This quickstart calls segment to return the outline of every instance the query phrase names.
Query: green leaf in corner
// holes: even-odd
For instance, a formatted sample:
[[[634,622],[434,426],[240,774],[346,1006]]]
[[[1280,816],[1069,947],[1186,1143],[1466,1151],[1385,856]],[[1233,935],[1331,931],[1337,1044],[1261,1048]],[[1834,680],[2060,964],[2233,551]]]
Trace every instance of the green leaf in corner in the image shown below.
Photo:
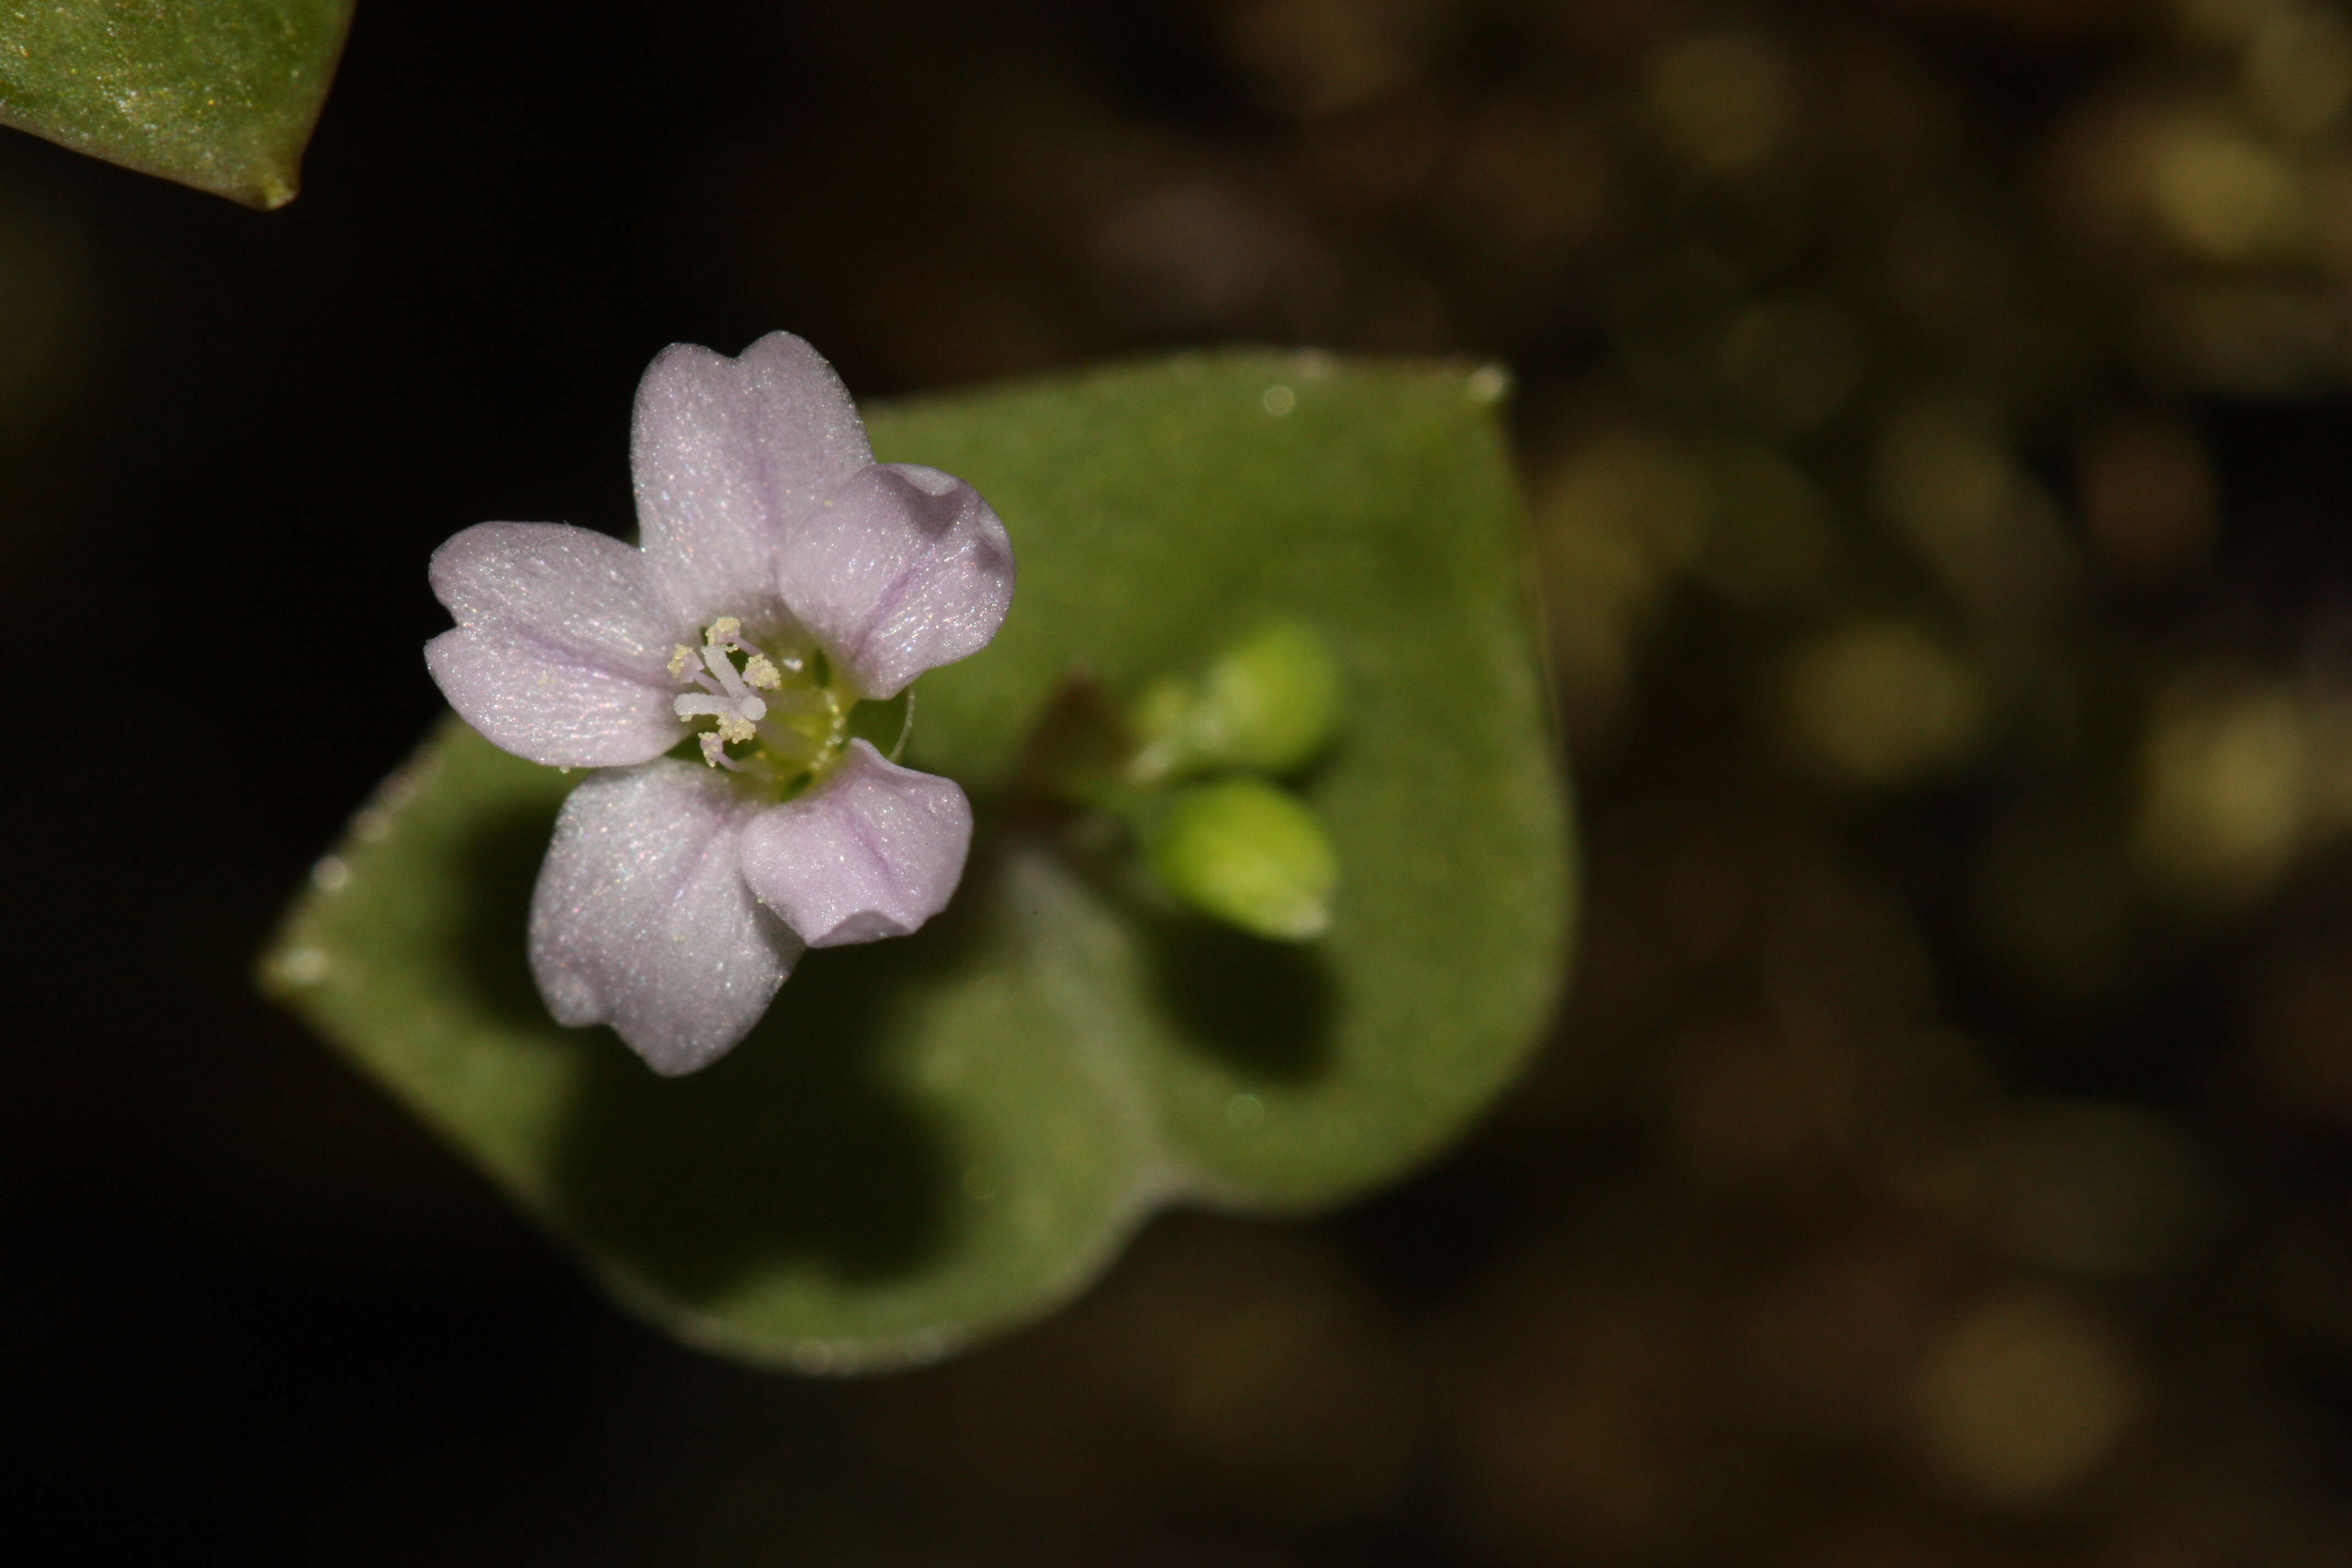
[[[444,1134],[641,1311],[689,1341],[751,1359],[835,1372],[920,1360],[1048,1310],[1101,1270],[1143,1217],[1174,1202],[1303,1213],[1367,1192],[1443,1151],[1516,1075],[1549,1020],[1566,959],[1572,898],[1565,794],[1537,679],[1518,500],[1485,373],[1257,355],[1195,357],[877,410],[869,424],[880,457],[941,466],[978,484],[1012,531],[1022,574],[1011,616],[990,650],[923,679],[909,762],[964,782],[981,817],[971,868],[950,910],[910,939],[810,953],[751,1038],[702,1074],[656,1079],[608,1033],[554,1026],[530,984],[522,947],[530,886],[568,776],[509,757],[450,720],[359,817],[266,959],[265,982]],[[1328,638],[1347,708],[1335,741],[1290,786],[1326,827],[1339,867],[1327,934],[1297,944],[1261,941],[1170,907],[1108,820],[1045,808],[1022,793],[1024,758],[1076,672],[1111,702],[1129,703],[1170,672],[1201,669],[1249,628],[1288,617]]]
[[[96,157],[268,209],[290,201],[298,189],[301,155],[321,108],[349,26],[352,0],[0,0],[0,121]]]

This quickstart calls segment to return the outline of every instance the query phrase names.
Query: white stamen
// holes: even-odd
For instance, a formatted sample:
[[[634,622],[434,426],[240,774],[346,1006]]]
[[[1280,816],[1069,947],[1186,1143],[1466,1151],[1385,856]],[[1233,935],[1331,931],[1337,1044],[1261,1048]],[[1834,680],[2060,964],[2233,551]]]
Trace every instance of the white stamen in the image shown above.
[[[702,651],[702,659],[712,677],[719,680],[739,713],[746,720],[755,721],[766,716],[766,706],[763,700],[751,691],[734,668],[724,647],[708,645]]]
[[[727,756],[724,751],[725,741],[719,733],[706,731],[698,737],[700,751],[707,764],[738,773],[752,772],[744,764]]]
[[[711,718],[717,721],[716,734],[728,743],[751,741],[757,733],[753,721],[740,712],[734,705],[720,699],[688,694],[674,699],[674,710],[680,719]]]
[[[826,746],[790,728],[761,723],[774,711],[797,714],[837,707],[828,694],[786,689],[784,672],[803,673],[806,656],[796,652],[778,658],[742,638],[740,616],[718,616],[704,628],[704,646],[697,650],[677,644],[667,665],[671,676],[700,689],[674,697],[674,710],[682,721],[713,720],[717,726],[696,736],[707,763],[738,772],[762,772],[725,756],[725,746],[760,739],[776,755],[808,762],[823,752]],[[756,693],[760,689],[778,693],[773,704]],[[733,656],[739,653],[744,661],[739,670]]]

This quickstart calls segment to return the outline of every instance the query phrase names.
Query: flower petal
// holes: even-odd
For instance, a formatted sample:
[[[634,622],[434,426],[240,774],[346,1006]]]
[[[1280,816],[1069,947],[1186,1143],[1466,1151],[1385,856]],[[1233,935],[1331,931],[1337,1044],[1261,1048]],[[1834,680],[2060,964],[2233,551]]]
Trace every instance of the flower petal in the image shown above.
[[[429,566],[433,591],[459,624],[426,645],[427,664],[453,709],[495,744],[532,761],[553,765],[625,765],[658,756],[683,734],[664,670],[675,628],[650,590],[646,563],[638,550],[607,536],[568,525],[491,521],[465,530],[436,549]]]
[[[993,637],[1009,607],[1015,578],[1011,542],[1000,519],[971,485],[936,469],[906,464],[871,466],[838,487],[817,515],[787,535],[777,561],[778,580],[792,613],[851,674],[866,698],[890,698],[923,671],[977,652]]]
[[[774,602],[773,550],[780,537],[845,479],[871,464],[870,447],[848,395],[826,362],[799,337],[775,331],[731,359],[697,345],[675,344],[656,358],[638,386],[631,454],[643,543],[677,614],[700,626],[721,614],[755,618]]]
[[[961,789],[950,780],[900,767],[886,760],[867,741],[856,740],[833,775],[802,796],[762,812],[743,828],[740,856],[743,876],[754,891],[813,947],[836,946],[910,933],[946,906],[961,877],[972,834],[971,809]]]
[[[727,776],[694,763],[665,759],[634,768],[593,773],[566,799],[534,892],[529,942],[532,972],[556,1021],[572,1026],[605,1022],[658,1073],[676,1076],[705,1066],[736,1045],[763,1013],[803,951],[803,943],[752,897],[738,864],[740,831],[761,810],[733,789]]]

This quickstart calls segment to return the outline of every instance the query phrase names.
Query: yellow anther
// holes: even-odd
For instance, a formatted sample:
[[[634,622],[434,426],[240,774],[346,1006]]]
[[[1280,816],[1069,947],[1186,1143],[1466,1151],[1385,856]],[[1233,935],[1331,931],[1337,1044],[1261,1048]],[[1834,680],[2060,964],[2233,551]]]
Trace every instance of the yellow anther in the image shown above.
[[[738,714],[729,713],[717,716],[717,732],[723,741],[729,742],[749,742],[756,736],[754,724]]]
[[[723,645],[740,637],[741,630],[741,623],[739,617],[730,616],[718,618],[706,630],[706,644],[712,646]]]
[[[745,683],[753,689],[772,689],[782,686],[782,676],[777,667],[765,654],[754,652],[748,659],[741,673]]]
[[[674,678],[683,679],[699,662],[692,649],[682,644],[674,646],[674,651],[667,664],[667,670]]]

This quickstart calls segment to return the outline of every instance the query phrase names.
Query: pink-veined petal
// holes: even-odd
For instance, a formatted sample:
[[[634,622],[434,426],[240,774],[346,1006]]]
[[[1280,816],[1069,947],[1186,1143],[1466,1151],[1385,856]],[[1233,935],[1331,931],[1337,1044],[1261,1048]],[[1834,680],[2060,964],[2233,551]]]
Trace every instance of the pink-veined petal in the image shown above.
[[[436,549],[429,566],[432,589],[459,624],[426,645],[427,665],[453,709],[495,744],[530,760],[551,765],[626,765],[658,756],[684,733],[672,710],[673,685],[663,671],[677,629],[650,590],[645,560],[636,549],[601,533],[561,524],[489,522],[466,529]]]
[[[778,558],[779,584],[791,612],[848,671],[866,698],[888,699],[927,669],[961,658],[986,646],[1001,626],[1011,603],[1015,574],[1010,541],[1002,521],[971,485],[938,470],[912,464],[870,466],[838,487],[817,512],[787,536]]]
[[[961,879],[972,834],[972,812],[961,789],[951,781],[892,764],[866,741],[856,740],[830,777],[800,797],[763,811],[742,829],[741,872],[752,889],[813,947],[838,946],[910,933],[946,906]]]
[[[797,520],[814,510],[846,478],[871,464],[871,451],[855,407],[831,366],[806,343],[790,333],[774,331],[732,359],[695,344],[672,345],[655,359],[639,384],[631,451],[643,544],[674,609],[698,626],[723,614],[757,619],[774,604],[774,548]]]
[[[593,773],[566,799],[537,883],[530,921],[530,957],[540,989],[556,1020],[572,1026],[605,1022],[659,1074],[680,1075],[708,1065],[739,1042],[763,1013],[803,950],[801,941],[751,895],[738,863],[740,833],[761,808],[740,795],[724,775],[695,763],[666,759],[634,768]]]

